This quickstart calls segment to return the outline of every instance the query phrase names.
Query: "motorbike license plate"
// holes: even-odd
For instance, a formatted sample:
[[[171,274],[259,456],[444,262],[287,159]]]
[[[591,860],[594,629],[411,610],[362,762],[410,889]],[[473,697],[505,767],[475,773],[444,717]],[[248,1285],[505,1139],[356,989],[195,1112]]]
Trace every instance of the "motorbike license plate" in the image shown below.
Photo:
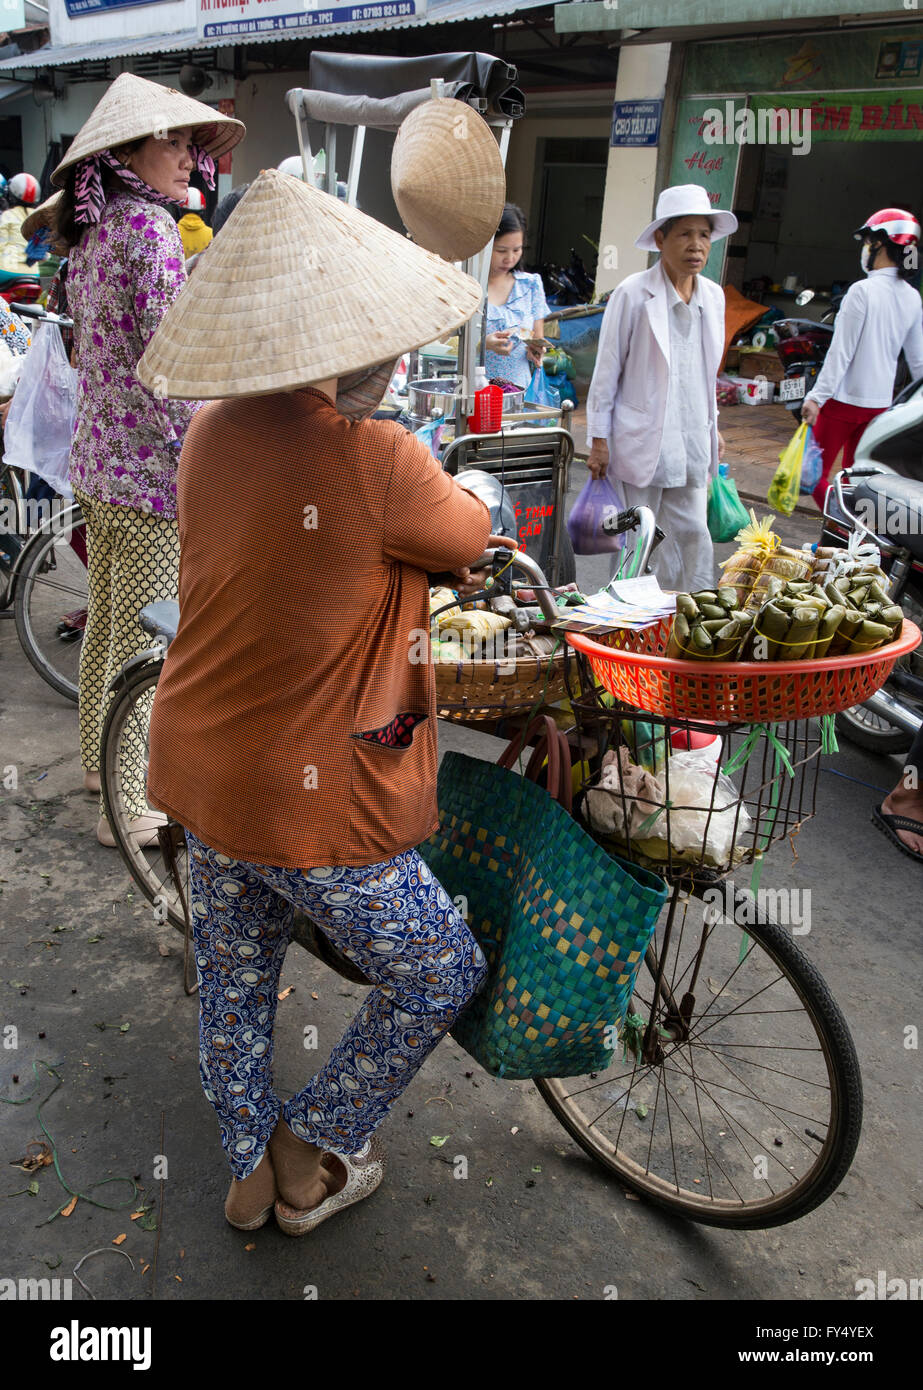
[[[806,393],[806,380],[804,375],[796,377],[788,378],[779,383],[779,397],[780,401],[801,399]]]

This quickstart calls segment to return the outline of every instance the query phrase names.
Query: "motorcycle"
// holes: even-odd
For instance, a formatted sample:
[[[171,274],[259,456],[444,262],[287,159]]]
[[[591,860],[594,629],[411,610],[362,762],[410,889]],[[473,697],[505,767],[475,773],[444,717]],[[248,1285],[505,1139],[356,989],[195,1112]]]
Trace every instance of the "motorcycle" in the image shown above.
[[[820,544],[825,546],[872,545],[880,551],[881,565],[889,577],[889,593],[910,620],[923,629],[923,378],[904,388],[890,408],[870,422],[857,447],[853,467],[840,473],[827,490]],[[899,660],[884,687],[863,704],[836,714],[837,730],[858,746],[881,754],[904,754],[923,721],[923,642],[917,649]]]
[[[548,304],[552,307],[569,307],[590,302],[595,291],[595,279],[587,270],[582,258],[572,247],[570,264],[566,269],[549,263],[541,266],[540,271]]]
[[[820,322],[797,318],[781,318],[771,324],[777,335],[776,350],[783,368],[783,379],[779,386],[779,400],[784,403],[796,419],[800,419],[801,401],[810,391],[822,367],[833,337],[833,324],[839,303],[838,299]],[[814,290],[804,290],[796,297],[796,303],[802,307],[814,297]]]

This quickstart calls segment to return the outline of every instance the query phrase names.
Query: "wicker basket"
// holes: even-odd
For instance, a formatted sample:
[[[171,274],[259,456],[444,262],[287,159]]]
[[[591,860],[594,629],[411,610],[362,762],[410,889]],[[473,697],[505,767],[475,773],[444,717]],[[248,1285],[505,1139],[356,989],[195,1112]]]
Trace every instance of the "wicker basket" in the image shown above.
[[[563,647],[552,656],[526,656],[504,661],[435,662],[437,717],[458,722],[496,720],[504,716],[526,712],[538,705],[553,704],[565,697],[565,665],[570,653]]]

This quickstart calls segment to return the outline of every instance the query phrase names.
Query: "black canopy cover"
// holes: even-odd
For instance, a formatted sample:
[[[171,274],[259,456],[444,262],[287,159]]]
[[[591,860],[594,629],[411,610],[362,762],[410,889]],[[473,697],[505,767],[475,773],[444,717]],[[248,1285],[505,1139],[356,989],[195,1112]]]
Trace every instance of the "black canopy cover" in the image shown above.
[[[406,58],[313,51],[310,58],[309,85],[313,90],[350,96],[385,98],[427,87],[432,78],[442,78],[448,83],[459,84],[452,95],[461,100],[480,97],[486,99],[489,112],[517,119],[525,113],[525,95],[515,84],[518,76],[516,68],[498,58],[482,53],[446,53]]]

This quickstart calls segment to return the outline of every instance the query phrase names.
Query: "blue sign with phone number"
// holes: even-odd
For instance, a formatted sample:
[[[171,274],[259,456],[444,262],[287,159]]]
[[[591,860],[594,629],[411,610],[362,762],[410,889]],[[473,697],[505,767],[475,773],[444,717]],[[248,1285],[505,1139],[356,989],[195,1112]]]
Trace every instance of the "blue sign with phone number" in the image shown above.
[[[662,100],[614,102],[610,145],[619,147],[654,146],[658,144],[663,104]]]
[[[382,3],[359,5],[332,9],[303,11],[288,15],[268,15],[262,18],[230,20],[204,24],[203,38],[216,38],[289,29],[303,29],[321,26],[369,22],[375,20],[412,17],[418,12],[415,0],[382,0]]]
[[[103,11],[153,4],[168,3],[170,0],[65,0],[66,11],[69,17],[79,17]]]

